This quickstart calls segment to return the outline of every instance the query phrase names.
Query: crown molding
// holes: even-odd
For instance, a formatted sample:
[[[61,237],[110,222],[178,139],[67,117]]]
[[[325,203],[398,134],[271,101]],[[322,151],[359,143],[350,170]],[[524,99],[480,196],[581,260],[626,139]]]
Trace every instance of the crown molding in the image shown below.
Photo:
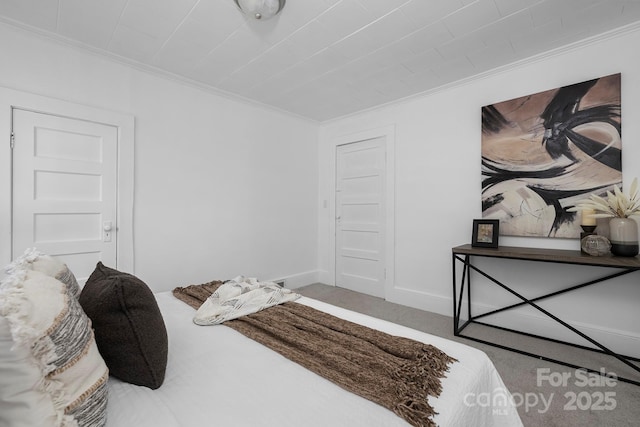
[[[274,112],[299,119],[314,124],[319,124],[320,122],[311,118],[294,113],[265,103],[223,90],[187,77],[176,74],[108,51],[103,49],[94,47],[61,35],[0,16],[0,23],[29,35],[34,35],[46,40],[63,46],[72,48],[78,52],[83,53],[88,53],[100,58],[110,60],[133,69],[177,83],[186,85],[229,100],[264,109],[270,110]]]
[[[616,38],[635,32],[640,31],[640,21],[638,21],[609,31],[582,39],[554,49],[537,54],[467,77],[398,99],[357,111],[321,122],[323,125],[338,121],[383,108],[410,102],[420,98],[432,95],[462,86],[500,74],[507,73],[519,68],[555,57],[592,45],[608,40]]]
[[[179,83],[234,101],[248,105],[269,110],[315,124],[327,124],[372,111],[409,102],[419,98],[435,94],[493,76],[504,73],[551,58],[559,56],[578,49],[640,30],[640,21],[636,22],[573,42],[544,52],[475,74],[470,76],[401,98],[326,120],[318,120],[289,111],[237,94],[226,91],[190,78],[186,77],[112,53],[106,50],[91,46],[46,30],[41,29],[13,20],[0,16],[0,22],[31,35],[35,35],[64,46],[71,47],[83,53],[90,53],[101,58],[105,58],[145,73],[161,77],[174,82]]]

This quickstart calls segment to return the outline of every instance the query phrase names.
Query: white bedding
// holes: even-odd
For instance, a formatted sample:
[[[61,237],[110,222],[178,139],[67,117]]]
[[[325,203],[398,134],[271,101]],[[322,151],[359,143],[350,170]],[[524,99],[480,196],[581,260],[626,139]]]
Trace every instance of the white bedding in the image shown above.
[[[208,425],[239,427],[276,426],[316,427],[337,426],[361,427],[390,426],[408,426],[406,422],[390,411],[339,387],[225,326],[197,326],[192,321],[195,311],[168,292],[155,294],[167,327],[169,341],[169,356],[164,384],[156,390],[124,383],[114,378],[110,378],[107,427],[192,427]],[[438,414],[433,419],[440,426],[522,426],[516,410],[501,399],[497,406],[486,405],[487,398],[503,397],[508,393],[497,371],[484,353],[468,346],[307,298],[303,297],[296,301],[345,319],[393,334],[431,343],[459,361],[451,365],[450,371],[442,381],[443,391],[440,397],[430,400]]]

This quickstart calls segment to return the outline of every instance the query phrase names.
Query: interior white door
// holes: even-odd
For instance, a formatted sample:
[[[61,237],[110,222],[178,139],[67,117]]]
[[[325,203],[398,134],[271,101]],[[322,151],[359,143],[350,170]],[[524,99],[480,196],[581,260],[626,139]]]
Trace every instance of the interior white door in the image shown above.
[[[25,249],[34,247],[42,252],[59,258],[69,266],[80,283],[84,283],[99,261],[111,266],[116,266],[117,230],[116,222],[118,129],[113,126],[51,114],[29,111],[15,108],[12,117],[13,142],[12,163],[12,258],[18,257]]]
[[[344,288],[384,298],[385,282],[385,187],[385,139],[381,137],[337,146],[336,159],[336,285]]]

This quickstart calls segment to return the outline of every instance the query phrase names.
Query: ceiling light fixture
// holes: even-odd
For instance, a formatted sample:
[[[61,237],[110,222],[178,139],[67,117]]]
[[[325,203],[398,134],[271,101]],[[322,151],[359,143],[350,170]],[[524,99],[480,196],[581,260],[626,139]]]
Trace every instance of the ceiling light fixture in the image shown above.
[[[286,0],[234,0],[237,5],[241,10],[245,14],[259,20],[266,20],[278,14],[284,7]]]

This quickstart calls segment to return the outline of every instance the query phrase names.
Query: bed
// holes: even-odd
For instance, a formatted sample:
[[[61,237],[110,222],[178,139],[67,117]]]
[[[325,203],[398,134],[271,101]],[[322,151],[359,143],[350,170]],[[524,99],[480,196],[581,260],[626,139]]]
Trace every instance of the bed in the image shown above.
[[[223,326],[197,326],[192,321],[195,311],[168,292],[155,294],[168,330],[169,342],[167,370],[163,385],[156,390],[125,383],[114,378],[109,379],[108,427],[142,426],[182,427],[212,424],[231,426],[364,426],[407,426],[406,422],[387,409],[346,391],[233,330]],[[484,353],[471,347],[311,299],[302,296],[296,303],[308,305],[341,318],[389,333],[431,343],[458,360],[442,380],[443,392],[431,401],[437,413],[433,421],[440,426],[522,426],[514,407],[500,400],[496,407],[486,405],[481,396],[508,396],[508,392],[494,366]]]
[[[122,277],[127,277],[127,284],[123,289],[143,289],[147,299],[152,299],[166,329],[166,367],[159,382],[151,387],[135,385],[112,376],[105,380],[105,364],[97,353],[90,337],[81,363],[61,369],[74,390],[81,383],[96,396],[80,403],[68,403],[63,413],[55,410],[49,415],[50,408],[38,409],[42,414],[37,419],[33,407],[28,412],[11,406],[12,395],[4,396],[19,380],[3,378],[10,383],[0,393],[0,425],[6,416],[10,425],[42,425],[43,416],[53,420],[45,425],[66,426],[80,425],[95,426],[104,425],[104,412],[107,427],[187,427],[203,425],[246,426],[408,426],[408,422],[382,406],[348,391],[225,325],[201,326],[194,323],[195,310],[170,292],[152,293],[140,280],[133,286],[129,276],[104,268],[104,279],[121,286]],[[369,328],[433,345],[455,359],[441,381],[442,391],[438,397],[429,396],[429,402],[436,413],[432,418],[434,425],[442,426],[522,426],[515,405],[499,374],[486,354],[472,347],[308,298],[301,297],[294,302]],[[83,315],[76,300],[83,301],[77,285],[67,287],[34,271],[28,271],[4,286],[0,299],[0,342],[2,338],[3,319],[8,326],[16,322],[14,306],[31,292],[30,305],[40,298],[49,306],[59,293],[70,306],[61,311]],[[0,374],[15,373],[15,364],[0,352]],[[153,335],[158,325],[148,324],[144,335]],[[81,292],[85,293],[99,268],[100,264]],[[11,422],[28,416],[40,421]],[[71,417],[83,418],[82,412],[90,415],[76,423]],[[49,274],[61,280],[59,272],[50,270]],[[105,357],[106,364],[113,375],[115,371]],[[55,327],[47,326],[47,333],[51,335]],[[106,357],[104,343],[99,352]],[[11,288],[19,288],[20,292],[12,294]],[[83,306],[91,319],[92,313]],[[36,310],[32,316],[42,316]],[[94,320],[96,335],[99,329]],[[9,346],[0,346],[4,352]],[[70,275],[62,268],[65,277]],[[94,378],[87,372],[95,372]]]

